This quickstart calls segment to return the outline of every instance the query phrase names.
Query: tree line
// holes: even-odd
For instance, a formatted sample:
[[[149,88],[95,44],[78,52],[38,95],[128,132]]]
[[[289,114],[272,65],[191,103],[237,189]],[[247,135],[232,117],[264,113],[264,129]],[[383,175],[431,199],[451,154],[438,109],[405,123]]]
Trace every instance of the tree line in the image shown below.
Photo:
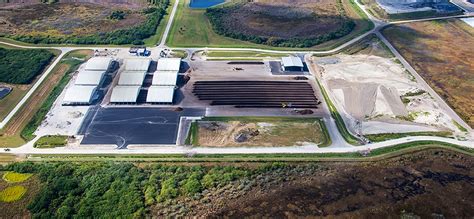
[[[20,49],[8,49],[0,48],[0,82],[15,84],[29,84],[34,80],[36,76],[42,73],[43,71],[49,64],[54,57],[53,53],[47,50],[43,49],[26,50]]]

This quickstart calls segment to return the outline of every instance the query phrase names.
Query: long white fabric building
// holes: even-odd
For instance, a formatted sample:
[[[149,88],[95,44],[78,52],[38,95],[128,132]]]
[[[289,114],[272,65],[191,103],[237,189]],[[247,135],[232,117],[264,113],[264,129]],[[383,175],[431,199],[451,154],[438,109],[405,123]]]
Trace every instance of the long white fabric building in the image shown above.
[[[94,98],[96,91],[97,87],[95,86],[89,86],[73,85],[67,89],[63,99],[63,104],[70,105],[86,105],[91,104]]]
[[[153,73],[152,85],[175,86],[177,82],[178,72],[176,71],[157,71]]]
[[[125,71],[121,73],[120,74],[118,84],[119,85],[135,85],[139,86],[143,84],[144,79],[146,75],[146,71]]]
[[[156,71],[174,71],[178,72],[180,70],[181,58],[162,58],[158,60],[157,68]]]
[[[152,86],[148,89],[147,100],[145,100],[149,103],[169,103],[167,104],[173,103],[174,93],[174,86]]]
[[[120,85],[113,88],[110,101],[112,103],[136,103],[140,90],[140,86],[120,86]]]
[[[90,58],[87,62],[84,69],[86,70],[97,71],[107,71],[110,66],[113,60],[112,58],[108,57],[92,57],[94,58]]]
[[[82,70],[81,72],[80,70],[76,78],[75,83],[77,85],[91,85],[98,86],[102,81],[106,72],[105,70],[97,71],[86,70]]]
[[[124,62],[125,70],[128,71],[148,71],[149,67],[151,63],[151,59],[147,58],[132,58],[128,59],[125,59]]]
[[[282,57],[282,64],[283,70],[288,71],[303,71],[304,65],[300,57],[290,56],[288,57]]]

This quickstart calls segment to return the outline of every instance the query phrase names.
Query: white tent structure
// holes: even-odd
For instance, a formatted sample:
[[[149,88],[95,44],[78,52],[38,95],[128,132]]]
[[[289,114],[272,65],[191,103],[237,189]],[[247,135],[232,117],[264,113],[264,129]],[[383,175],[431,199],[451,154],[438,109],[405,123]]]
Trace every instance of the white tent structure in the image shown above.
[[[109,67],[113,60],[112,58],[108,57],[94,57],[90,59],[89,59],[86,64],[84,69],[86,70],[95,71],[107,71]]]
[[[127,71],[148,71],[151,61],[151,59],[147,58],[132,58],[130,59],[125,59],[124,64],[126,72]]]
[[[299,57],[291,56],[287,57],[282,57],[282,66],[284,71],[303,71],[304,67],[304,65],[302,61]]]
[[[102,81],[106,72],[107,71],[102,70],[100,71],[82,70],[81,72],[80,70],[75,81],[75,85],[89,85],[98,86]]]
[[[144,71],[125,71],[121,73],[119,78],[118,85],[133,85],[140,86],[142,85],[146,75],[146,72]]]
[[[72,86],[67,89],[63,99],[63,104],[68,105],[86,105],[90,104],[93,100],[94,99],[94,95],[96,92],[97,87],[95,86],[79,86],[73,85],[75,86]]]
[[[113,88],[110,101],[112,103],[136,103],[140,90],[140,86],[117,86]]]
[[[177,82],[178,72],[176,71],[155,71],[153,75],[152,85],[172,86],[175,86]]]
[[[160,71],[174,71],[178,72],[180,70],[181,58],[162,58],[158,60],[157,69],[155,70]]]
[[[151,86],[148,90],[147,98],[146,102],[151,103],[173,103],[174,91],[174,86]]]

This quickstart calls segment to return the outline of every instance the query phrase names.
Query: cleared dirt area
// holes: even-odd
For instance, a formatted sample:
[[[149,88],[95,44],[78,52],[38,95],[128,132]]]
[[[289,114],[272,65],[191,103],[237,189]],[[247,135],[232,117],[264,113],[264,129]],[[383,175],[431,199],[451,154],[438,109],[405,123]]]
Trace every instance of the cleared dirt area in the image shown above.
[[[6,6],[0,6],[0,34],[15,35],[31,34],[36,35],[64,36],[67,35],[86,35],[98,33],[103,33],[119,29],[132,27],[140,24],[145,21],[146,16],[140,12],[145,7],[147,3],[135,4],[117,4],[102,2],[96,4],[83,2],[84,3],[66,3],[44,4],[9,4]],[[121,19],[111,19],[110,17],[114,11],[123,11],[126,15]]]
[[[398,61],[378,38],[372,36],[347,49],[345,53],[329,57],[314,58],[319,75],[338,109],[349,127],[357,133],[361,134],[394,133],[447,130],[452,131],[459,131],[451,119],[423,89]]]
[[[392,26],[384,30],[384,34],[404,57],[440,96],[444,98],[451,107],[472,127],[474,127],[474,102],[472,98],[474,91],[474,63],[471,58],[474,56],[474,29],[458,19],[450,19],[452,20],[440,21],[418,22],[400,25]]]
[[[249,119],[239,120],[236,118],[235,120],[231,119],[224,121],[201,121],[197,122],[197,144],[200,146],[223,147],[236,146],[266,146],[270,147],[283,146],[291,146],[309,144],[318,144],[326,142],[326,138],[323,132],[321,125],[317,119],[283,119],[273,118]]]

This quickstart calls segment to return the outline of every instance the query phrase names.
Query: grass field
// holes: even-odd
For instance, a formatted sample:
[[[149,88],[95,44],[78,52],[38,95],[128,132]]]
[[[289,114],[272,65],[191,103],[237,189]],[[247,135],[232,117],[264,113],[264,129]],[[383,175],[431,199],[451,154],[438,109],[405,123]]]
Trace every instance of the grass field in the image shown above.
[[[302,49],[279,47],[272,47],[243,41],[221,36],[214,32],[205,14],[205,9],[193,9],[189,8],[189,0],[184,0],[179,3],[175,18],[168,37],[166,41],[167,45],[171,47],[217,47],[240,48],[256,48],[282,50],[325,50],[336,47],[353,38],[371,29],[373,25],[367,18],[363,12],[352,2],[355,0],[344,0],[344,7],[351,18],[356,18],[356,28],[349,34],[344,37],[321,44],[312,48]]]
[[[38,124],[43,120],[44,116],[48,112],[51,105],[62,90],[62,88],[66,85],[68,78],[63,76],[68,72],[75,70],[79,63],[81,63],[80,59],[84,58],[93,52],[90,50],[78,50],[70,53],[63,57],[63,58],[43,82],[32,96],[27,101],[23,107],[19,110],[8,124],[1,130],[0,141],[0,147],[16,147],[26,143],[25,138],[21,136],[23,131],[23,135],[30,139]],[[24,130],[28,126],[28,130],[24,131]],[[56,88],[55,92],[52,91]]]
[[[209,117],[197,122],[192,125],[187,143],[191,143],[195,146],[222,147],[235,146],[266,146],[271,147],[301,145],[307,143],[317,144],[323,147],[329,145],[330,139],[323,122],[318,119],[312,118],[256,117]],[[241,139],[238,142],[237,138]]]
[[[0,201],[3,202],[12,202],[20,200],[26,192],[28,190],[23,186],[17,186],[19,185],[15,186],[8,187],[0,192]]]
[[[251,58],[278,58],[287,56],[290,54],[282,53],[267,53],[251,51],[209,51],[205,54],[207,57],[214,58],[222,57],[227,58],[244,57]]]
[[[156,34],[148,38],[143,40],[146,46],[154,46],[160,43],[160,42],[162,38],[171,14],[172,10],[173,6],[174,7],[175,2],[174,0],[170,0],[169,4],[166,10],[166,12],[159,24],[156,30]]]
[[[474,30],[463,22],[457,19],[449,19],[451,20],[420,22],[391,26],[385,29],[383,33],[404,57],[427,82],[471,127],[474,127],[474,102],[471,97],[474,92],[474,63],[468,57],[474,57]]]
[[[399,133],[390,133],[376,134],[372,134],[364,135],[366,138],[373,142],[379,142],[388,140],[395,139],[412,136],[433,136],[444,137],[448,138],[449,137],[453,137],[452,132],[447,131],[444,131],[440,132],[419,132]]]
[[[32,174],[18,173],[9,171],[4,173],[2,179],[10,183],[17,183],[22,182],[28,179],[32,176]]]
[[[60,135],[50,135],[46,136],[43,136],[36,141],[34,145],[35,148],[52,148],[65,146],[67,144],[68,136]]]

